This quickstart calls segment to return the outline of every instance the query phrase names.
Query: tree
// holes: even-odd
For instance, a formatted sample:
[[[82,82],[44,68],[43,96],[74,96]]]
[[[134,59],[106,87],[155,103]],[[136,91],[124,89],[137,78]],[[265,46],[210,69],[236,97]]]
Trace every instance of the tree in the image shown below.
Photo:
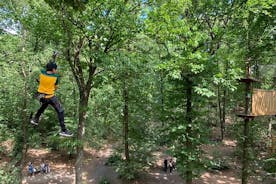
[[[256,70],[252,72],[255,76],[259,76],[258,66],[262,63],[267,63],[271,62],[271,55],[269,54],[275,47],[270,44],[273,39],[271,31],[273,28],[271,27],[273,18],[272,17],[273,13],[275,13],[275,3],[272,1],[257,1],[252,0],[248,1],[238,1],[236,5],[239,7],[233,16],[235,20],[231,25],[232,30],[235,30],[235,37],[236,35],[238,40],[239,46],[237,47],[240,51],[240,57],[242,61],[242,65],[245,71],[246,78],[251,75],[248,68],[255,68]],[[253,138],[250,134],[250,124],[248,123],[248,119],[246,119],[243,125],[243,137],[240,141],[240,145],[242,145],[242,183],[244,184],[248,183],[248,181],[250,170],[250,162],[252,158],[249,157],[252,147],[251,143]],[[247,114],[249,113],[248,108],[248,94],[247,94],[244,113]],[[250,89],[250,85],[246,85],[246,93],[248,93]]]
[[[48,0],[47,2],[53,9],[56,13],[55,14],[58,18],[58,26],[56,32],[64,32],[63,37],[58,40],[62,43],[59,45],[62,49],[66,60],[69,64],[78,86],[79,90],[79,119],[77,135],[78,140],[80,143],[76,150],[78,154],[76,164],[76,183],[81,183],[81,172],[83,153],[83,146],[82,142],[84,137],[84,130],[86,123],[89,96],[92,88],[95,75],[103,70],[105,65],[105,61],[108,57],[108,53],[115,51],[130,39],[139,30],[137,26],[140,11],[141,1],[111,1],[97,2],[91,1],[89,2],[77,1],[73,3],[70,1],[59,2]],[[53,41],[58,42],[57,37],[50,37]]]
[[[149,15],[149,20],[147,20],[147,27],[152,37],[156,39],[156,42],[163,46],[167,53],[166,62],[160,64],[159,68],[164,70],[171,81],[169,92],[171,93],[169,100],[170,109],[167,110],[170,114],[168,119],[171,123],[168,127],[173,146],[173,153],[177,158],[179,165],[179,169],[186,179],[186,183],[192,183],[193,174],[195,170],[199,171],[202,164],[200,161],[200,151],[199,146],[202,142],[204,125],[200,116],[205,97],[214,96],[214,93],[208,88],[206,79],[210,78],[210,70],[212,65],[208,57],[204,43],[208,42],[208,36],[206,31],[200,30],[201,26],[197,16],[198,16],[191,1],[174,1],[174,2],[158,4]]]
[[[12,108],[9,109],[10,113],[3,113],[7,116],[3,118],[4,122],[13,125],[9,127],[17,133],[14,135],[15,143],[13,150],[13,159],[12,163],[18,166],[18,181],[21,181],[23,177],[23,171],[24,165],[26,161],[26,155],[28,148],[28,133],[27,126],[29,118],[29,113],[28,108],[30,97],[28,92],[30,75],[31,62],[29,62],[30,58],[30,46],[28,43],[28,34],[24,26],[19,24],[22,20],[21,15],[23,14],[24,2],[20,2],[16,1],[9,3],[5,1],[0,4],[0,11],[3,12],[2,16],[0,17],[1,25],[6,32],[6,34],[1,35],[1,39],[5,45],[3,44],[1,48],[1,60],[3,71],[4,78],[8,77],[11,78],[11,73],[15,74],[16,78],[17,79],[11,80],[5,85],[10,86],[14,82],[15,86],[18,87],[11,90],[4,91],[5,95],[4,96],[6,101],[3,106],[4,108],[8,104],[12,105]],[[17,96],[19,98],[14,99],[13,96]],[[10,68],[10,71],[5,69]]]

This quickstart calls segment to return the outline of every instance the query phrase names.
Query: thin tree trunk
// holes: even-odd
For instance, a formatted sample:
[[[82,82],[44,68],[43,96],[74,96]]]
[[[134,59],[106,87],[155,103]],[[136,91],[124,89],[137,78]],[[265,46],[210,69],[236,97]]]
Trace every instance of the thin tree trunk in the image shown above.
[[[161,119],[162,127],[164,127],[164,107],[165,103],[164,100],[165,102],[164,97],[164,85],[163,72],[161,72],[160,79],[160,87],[161,101],[161,114],[162,112],[161,117]]]
[[[223,127],[223,121],[222,123],[223,116],[222,118],[223,114],[223,109],[221,99],[221,92],[220,87],[218,84],[217,92],[218,100],[218,105],[219,117],[220,129],[221,139],[222,141],[224,136]]]
[[[164,101],[164,84],[163,73],[162,71],[160,78],[160,86],[161,100],[161,106],[162,118],[161,122],[162,120],[162,127],[164,127],[164,104],[165,106]]]
[[[221,142],[224,138],[225,134],[225,126],[226,110],[226,99],[227,91],[224,87],[223,91],[223,95],[221,97],[221,91],[219,85],[217,90],[218,100],[218,105],[219,115],[220,129],[221,139],[220,138]]]
[[[190,124],[192,124],[192,82],[189,77],[188,75],[186,79],[187,84],[186,97],[186,118],[188,126],[186,130],[186,146],[187,150],[192,150],[192,144],[191,140],[192,130]],[[186,179],[186,184],[192,184],[192,179],[193,178],[192,171],[192,164],[189,160],[189,158],[187,158],[187,162]]]
[[[24,167],[26,159],[27,149],[28,151],[27,138],[27,126],[29,119],[28,115],[27,114],[28,93],[27,84],[27,80],[28,74],[26,73],[26,69],[23,67],[27,66],[26,63],[25,64],[21,66],[21,75],[23,76],[24,80],[23,100],[22,108],[22,112],[20,114],[22,115],[21,119],[22,117],[21,131],[22,131],[20,135],[22,135],[23,139],[23,142],[20,144],[22,144],[21,157],[19,161],[20,166],[19,167],[19,172],[20,170],[19,177],[20,177],[19,179],[22,183],[24,174],[22,171],[24,171]],[[25,43],[26,32],[23,28],[22,32],[23,38],[22,48],[22,52],[26,51],[25,50]]]
[[[223,105],[222,113],[221,128],[221,140],[222,142],[225,136],[225,132],[226,116],[226,112],[227,96],[227,89],[224,85],[222,101]],[[229,63],[230,62],[226,61],[225,72],[226,80],[228,80],[228,73]]]
[[[27,125],[28,121],[27,110],[27,91],[27,84],[26,79],[25,77],[24,88],[24,97],[22,109],[23,109],[22,116],[23,116],[22,121],[23,119],[21,127],[22,129],[22,138],[23,136],[22,149],[21,154],[22,154],[20,162],[20,166],[19,171],[20,169],[20,176],[19,174],[20,179],[18,180],[23,181],[23,179],[24,173],[21,171],[24,171],[24,166],[26,162],[26,156],[28,148],[27,141]]]
[[[123,115],[124,123],[124,139],[125,155],[126,160],[128,163],[130,158],[129,153],[129,143],[128,139],[129,127],[129,111],[128,106],[129,100],[128,89],[126,85],[127,85],[125,79],[124,80],[124,84],[123,88],[124,87],[123,91],[124,105]]]
[[[221,128],[221,140],[222,142],[225,136],[225,126],[226,110],[226,96],[227,92],[225,88],[223,91],[223,97],[222,101],[223,105],[222,113]]]

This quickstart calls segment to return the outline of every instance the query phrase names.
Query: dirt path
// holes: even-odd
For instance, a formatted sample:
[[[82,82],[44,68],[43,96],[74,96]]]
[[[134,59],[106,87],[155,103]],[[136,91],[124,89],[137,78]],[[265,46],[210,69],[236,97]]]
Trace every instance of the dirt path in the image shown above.
[[[218,159],[222,161],[225,161],[229,167],[229,169],[222,171],[209,171],[203,172],[199,178],[195,179],[195,183],[198,184],[212,184],[210,183],[219,184],[240,184],[241,182],[238,171],[239,164],[234,155],[235,148],[236,146],[236,142],[232,140],[227,140],[227,139],[222,142],[223,143],[214,142],[214,144],[206,145],[202,146],[202,149],[206,152],[205,156],[210,159],[212,160],[216,160]]]
[[[109,157],[112,153],[112,149],[110,147],[106,147],[102,149],[98,151],[96,151],[91,149],[86,151],[86,155],[85,153],[86,159],[83,168],[84,174],[83,172],[85,182],[88,183],[93,183],[97,184],[104,179],[108,181],[112,181],[112,184],[121,184],[121,182],[118,178],[117,174],[112,167],[104,165]]]

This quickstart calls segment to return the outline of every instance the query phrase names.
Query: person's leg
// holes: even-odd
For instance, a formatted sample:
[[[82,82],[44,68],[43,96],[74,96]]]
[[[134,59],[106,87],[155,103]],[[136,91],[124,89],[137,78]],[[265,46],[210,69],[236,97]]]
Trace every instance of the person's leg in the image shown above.
[[[168,167],[168,163],[166,159],[164,161],[164,171],[167,172]]]
[[[50,103],[54,108],[56,111],[58,115],[58,118],[61,129],[63,132],[67,130],[66,129],[64,122],[64,110],[61,105],[59,101],[55,95],[54,97],[50,98]]]
[[[36,123],[40,122],[39,121],[39,119],[41,115],[45,110],[47,107],[49,103],[49,100],[47,99],[43,99],[45,98],[41,99],[41,107],[40,107],[32,120]]]
[[[49,99],[52,101],[50,103],[54,108],[56,111],[57,112],[60,125],[62,131],[58,134],[65,137],[71,137],[74,135],[68,131],[65,126],[64,121],[64,111],[61,105],[56,96],[53,97]]]

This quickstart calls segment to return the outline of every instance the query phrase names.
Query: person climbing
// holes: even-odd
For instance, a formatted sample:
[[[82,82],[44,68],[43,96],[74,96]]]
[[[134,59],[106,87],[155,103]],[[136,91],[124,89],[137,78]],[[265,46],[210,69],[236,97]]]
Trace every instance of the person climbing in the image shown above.
[[[41,74],[39,76],[39,84],[38,88],[37,93],[36,95],[41,104],[40,108],[39,108],[34,117],[33,119],[32,117],[30,123],[34,125],[38,125],[40,116],[45,110],[48,106],[50,104],[54,108],[57,113],[59,122],[61,129],[60,135],[66,137],[72,137],[73,135],[66,127],[64,123],[64,110],[61,105],[61,104],[58,99],[55,95],[54,93],[58,86],[59,82],[59,76],[57,72],[57,65],[55,62],[51,61],[46,65],[46,71],[45,69],[41,70]]]

